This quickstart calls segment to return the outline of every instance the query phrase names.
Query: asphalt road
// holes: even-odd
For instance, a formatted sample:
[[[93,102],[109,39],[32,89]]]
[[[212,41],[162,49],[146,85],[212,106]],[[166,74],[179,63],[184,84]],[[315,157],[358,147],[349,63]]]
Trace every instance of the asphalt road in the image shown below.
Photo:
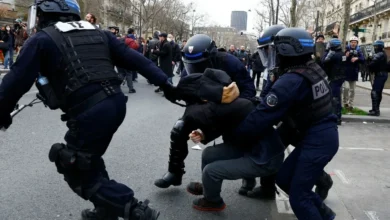
[[[116,134],[104,158],[110,177],[131,187],[139,199],[150,199],[153,207],[161,211],[161,220],[185,220],[189,219],[216,220],[226,219],[233,220],[243,219],[250,220],[285,220],[296,219],[290,214],[284,214],[274,201],[267,202],[245,198],[236,194],[240,186],[240,181],[224,181],[222,195],[227,205],[227,209],[220,213],[205,213],[194,210],[191,206],[194,196],[188,194],[185,189],[187,182],[201,180],[200,165],[201,151],[191,150],[186,162],[186,173],[182,186],[166,189],[159,189],[152,183],[166,172],[169,152],[169,134],[174,123],[183,113],[184,109],[170,103],[153,91],[155,87],[148,85],[142,77],[135,85],[136,94],[130,94],[126,119]],[[62,142],[67,127],[60,120],[60,111],[51,111],[42,105],[36,105],[21,112],[15,119],[10,129],[0,134],[0,220],[11,220],[26,219],[35,220],[64,219],[68,220],[79,219],[81,209],[93,207],[90,203],[79,198],[69,189],[62,176],[57,173],[54,164],[48,160],[48,151],[53,143]],[[390,189],[390,163],[388,159],[390,155],[390,148],[387,135],[390,131],[390,125],[364,124],[347,123],[340,127],[340,149],[335,159],[327,166],[327,171],[334,174],[334,189],[327,203],[336,210],[345,213],[336,219],[389,219]],[[34,88],[20,100],[20,104],[29,103],[35,96]],[[127,87],[122,88],[127,93]],[[373,150],[365,148],[379,148]]]

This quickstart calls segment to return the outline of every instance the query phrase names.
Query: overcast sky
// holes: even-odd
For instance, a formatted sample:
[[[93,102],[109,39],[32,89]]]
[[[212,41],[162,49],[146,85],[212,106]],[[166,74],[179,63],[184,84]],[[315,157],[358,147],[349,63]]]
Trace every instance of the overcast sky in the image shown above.
[[[251,8],[252,12],[248,12],[248,27],[247,31],[253,32],[252,28],[255,22],[254,21],[256,17],[255,14],[254,8],[258,7],[259,0],[182,0],[186,3],[194,2],[196,5],[196,12],[208,13],[209,17],[209,23],[214,22],[220,25],[225,26],[230,26],[231,11],[247,11]]]

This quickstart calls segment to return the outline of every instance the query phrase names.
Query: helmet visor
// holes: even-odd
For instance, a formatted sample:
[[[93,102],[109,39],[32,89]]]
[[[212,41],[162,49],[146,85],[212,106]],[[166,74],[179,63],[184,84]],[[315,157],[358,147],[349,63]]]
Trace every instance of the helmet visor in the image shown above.
[[[28,17],[27,30],[28,34],[31,35],[33,31],[36,26],[37,16],[37,7],[36,5],[32,5],[31,7],[30,5]]]
[[[186,70],[188,74],[199,73],[204,73],[204,72],[206,69],[211,67],[211,64],[209,60],[207,59],[204,60],[200,62],[194,63],[183,62]]]
[[[265,67],[269,70],[271,70],[275,68],[276,64],[276,50],[274,46],[275,45],[270,45],[266,47],[264,47],[259,49],[259,55],[264,67]]]

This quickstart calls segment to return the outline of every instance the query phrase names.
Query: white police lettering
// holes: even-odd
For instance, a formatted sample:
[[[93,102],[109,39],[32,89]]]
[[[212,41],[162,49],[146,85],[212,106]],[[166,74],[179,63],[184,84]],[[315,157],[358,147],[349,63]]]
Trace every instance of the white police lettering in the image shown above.
[[[313,96],[313,97],[315,100],[320,98],[329,93],[329,90],[324,80],[321,80],[321,81],[312,86]]]
[[[345,62],[346,60],[346,56],[342,56],[342,62]]]
[[[86,21],[75,21],[73,22],[69,22],[63,23],[65,22],[59,22],[55,24],[56,29],[57,29],[62,32],[67,32],[77,30],[92,30],[97,29],[92,24]]]

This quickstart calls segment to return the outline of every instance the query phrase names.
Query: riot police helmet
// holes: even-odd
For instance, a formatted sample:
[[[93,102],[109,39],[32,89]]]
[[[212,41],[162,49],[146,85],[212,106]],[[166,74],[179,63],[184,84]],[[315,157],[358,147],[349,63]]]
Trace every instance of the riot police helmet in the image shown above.
[[[257,49],[261,60],[264,67],[266,67],[269,71],[273,70],[276,66],[276,51],[273,42],[275,36],[279,31],[284,29],[285,27],[281,25],[272,25],[265,30],[262,35],[258,40],[259,45]]]
[[[270,45],[273,41],[273,37],[281,30],[285,28],[283,25],[273,25],[264,30],[264,31],[262,35],[257,41],[260,48],[263,47]]]
[[[341,46],[341,41],[338,39],[331,39],[329,42],[329,48],[334,51],[338,51],[342,49]]]
[[[302,28],[286,28],[277,33],[274,39],[274,44],[277,50],[277,54],[282,56],[289,57],[295,57],[308,55],[312,55],[314,51],[314,41],[310,34],[306,30]]]
[[[383,51],[384,47],[384,42],[380,40],[378,40],[374,42],[373,45],[375,52],[376,53]]]
[[[29,32],[33,30],[36,27],[40,28],[44,28],[55,22],[62,21],[62,22],[73,21],[78,21],[81,19],[80,12],[80,7],[77,0],[34,0],[33,6],[30,6],[28,18],[28,28]],[[39,18],[37,24],[37,17]]]
[[[209,36],[202,34],[197,34],[190,38],[187,42],[183,49],[182,55],[182,59],[186,70],[188,74],[195,73],[203,73],[205,69],[213,66],[211,58],[216,56],[216,54],[218,51],[213,40]]]

